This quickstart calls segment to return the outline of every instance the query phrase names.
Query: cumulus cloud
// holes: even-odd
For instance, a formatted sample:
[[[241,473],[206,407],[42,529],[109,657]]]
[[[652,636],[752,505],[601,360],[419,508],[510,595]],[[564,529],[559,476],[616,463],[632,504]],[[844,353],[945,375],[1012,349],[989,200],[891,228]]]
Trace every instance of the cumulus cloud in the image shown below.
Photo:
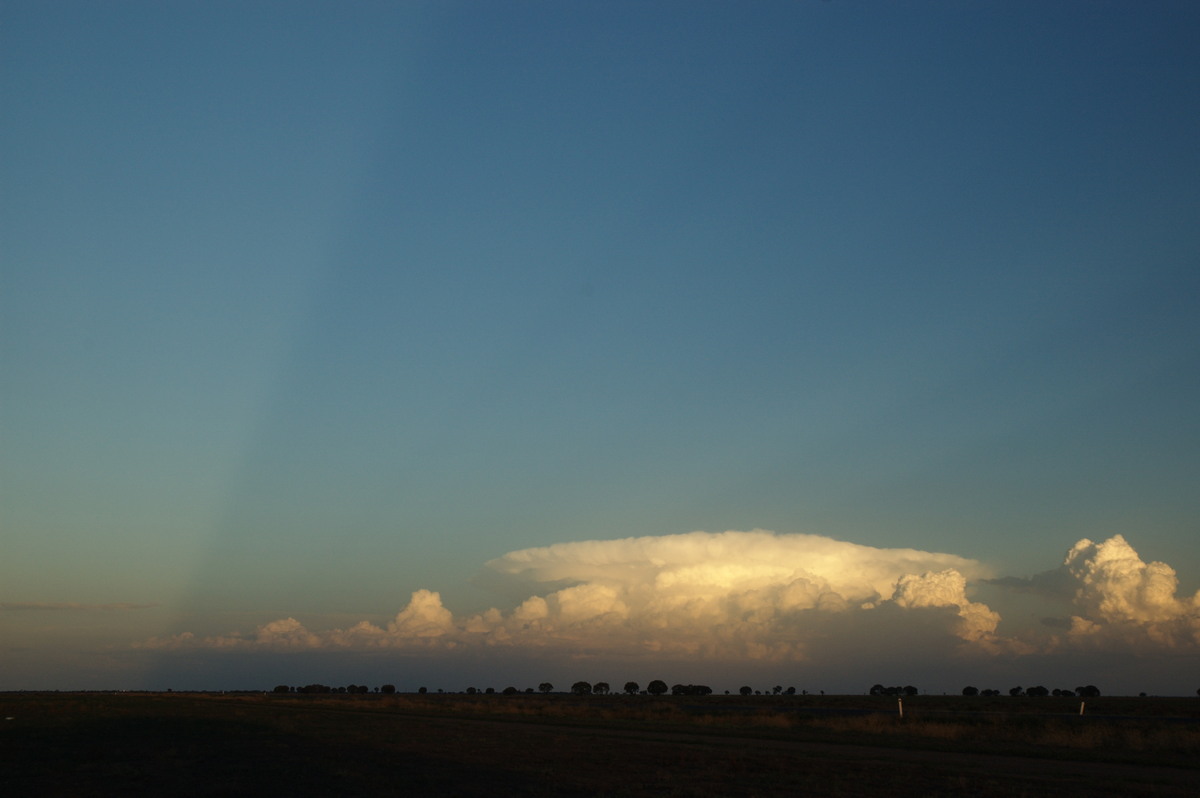
[[[1062,569],[1075,583],[1074,601],[1079,613],[1072,616],[1069,636],[1076,639],[1116,636],[1126,638],[1141,636],[1167,646],[1200,644],[1200,592],[1188,598],[1177,598],[1178,582],[1175,570],[1163,562],[1144,562],[1122,535],[1116,535],[1099,544],[1087,539],[1080,540],[1067,553]]]
[[[1156,561],[1145,562],[1122,535],[1118,534],[1098,543],[1083,538],[1068,549],[1060,566],[1029,578],[1006,577],[987,581],[999,587],[1052,599],[1070,608],[1067,615],[1042,618],[1042,626],[1057,632],[1043,647],[1049,649],[1077,646],[1112,648],[1134,648],[1149,645],[1173,648],[1200,644],[1200,592],[1190,597],[1178,597],[1178,580],[1175,570],[1165,563]]]
[[[956,570],[949,569],[939,572],[920,575],[910,574],[903,576],[897,584],[893,599],[900,607],[955,607],[959,616],[955,633],[967,640],[985,640],[993,637],[1000,620],[1000,615],[983,604],[966,600],[966,581],[964,576]]]

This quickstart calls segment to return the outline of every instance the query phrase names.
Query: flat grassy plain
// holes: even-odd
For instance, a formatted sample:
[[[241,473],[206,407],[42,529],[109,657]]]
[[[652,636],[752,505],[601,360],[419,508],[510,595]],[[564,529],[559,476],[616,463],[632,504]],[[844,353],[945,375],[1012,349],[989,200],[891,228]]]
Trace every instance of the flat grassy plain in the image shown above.
[[[1094,698],[1080,717],[1080,699],[1009,697],[916,696],[904,699],[903,719],[895,698],[864,696],[624,696],[404,694],[318,695],[239,693],[0,693],[0,794],[48,796],[145,795],[320,795],[735,796],[818,795],[863,796],[1077,796],[1200,795],[1200,698]]]

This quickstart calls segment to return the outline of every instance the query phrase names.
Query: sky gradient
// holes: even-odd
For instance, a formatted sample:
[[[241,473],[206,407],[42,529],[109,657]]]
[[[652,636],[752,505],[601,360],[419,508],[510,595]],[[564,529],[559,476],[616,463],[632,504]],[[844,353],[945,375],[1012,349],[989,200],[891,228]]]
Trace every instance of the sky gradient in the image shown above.
[[[1200,147],[1200,9],[1192,2],[836,2],[768,3],[0,3],[0,689],[268,687],[280,682],[378,682],[459,689],[507,674],[515,682],[701,680],[726,689],[753,677],[815,690],[860,691],[879,681],[955,691],[968,681],[1191,694],[1200,643]]]

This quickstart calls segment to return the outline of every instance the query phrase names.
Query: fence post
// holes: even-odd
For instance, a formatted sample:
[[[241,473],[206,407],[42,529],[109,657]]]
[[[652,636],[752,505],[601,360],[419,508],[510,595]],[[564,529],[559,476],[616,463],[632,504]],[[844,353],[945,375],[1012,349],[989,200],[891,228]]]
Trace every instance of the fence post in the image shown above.
[[[1080,716],[1084,715],[1085,702],[1081,701],[1080,708],[1079,712]]]
[[[904,715],[903,708],[902,698],[898,697],[898,713],[900,718],[903,718]]]

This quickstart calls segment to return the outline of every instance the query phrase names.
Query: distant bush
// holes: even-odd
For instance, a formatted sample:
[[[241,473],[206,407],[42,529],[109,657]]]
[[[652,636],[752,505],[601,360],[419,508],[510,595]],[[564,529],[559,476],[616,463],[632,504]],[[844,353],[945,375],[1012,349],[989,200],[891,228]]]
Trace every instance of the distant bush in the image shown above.
[[[686,685],[676,684],[671,689],[672,695],[680,695],[697,696],[710,695],[712,691],[711,687],[704,685],[694,685],[690,684]]]

